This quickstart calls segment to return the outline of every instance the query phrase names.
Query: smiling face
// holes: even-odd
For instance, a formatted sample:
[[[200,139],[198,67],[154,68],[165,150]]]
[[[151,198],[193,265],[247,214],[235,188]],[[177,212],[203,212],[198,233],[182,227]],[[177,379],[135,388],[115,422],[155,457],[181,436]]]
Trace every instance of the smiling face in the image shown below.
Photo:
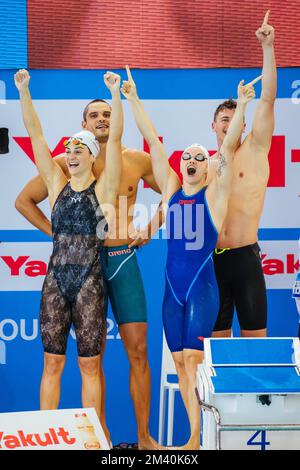
[[[66,162],[69,172],[71,176],[79,176],[83,174],[88,171],[92,171],[92,166],[95,160],[95,158],[91,153],[87,146],[81,143],[75,143],[71,142],[66,146],[65,159],[66,157]]]
[[[213,130],[216,133],[218,144],[219,142],[221,147],[229,127],[231,121],[235,111],[234,109],[222,109],[217,115],[212,125]]]
[[[82,127],[87,130],[88,130],[94,134],[99,143],[105,143],[108,141],[111,112],[111,109],[108,103],[100,101],[96,101],[89,104],[86,109],[84,114],[86,119],[82,123]]]
[[[203,178],[207,176],[208,170],[208,156],[207,152],[203,149],[199,147],[195,147],[191,146],[186,149],[183,153],[181,159],[180,166],[180,170],[183,176],[183,182],[189,184],[196,184],[200,183]]]
[[[220,148],[223,142],[234,114],[237,104],[236,100],[230,99],[221,103],[217,108],[214,114],[214,119],[212,125],[213,130],[216,134],[218,146]],[[246,126],[244,123],[244,131]]]

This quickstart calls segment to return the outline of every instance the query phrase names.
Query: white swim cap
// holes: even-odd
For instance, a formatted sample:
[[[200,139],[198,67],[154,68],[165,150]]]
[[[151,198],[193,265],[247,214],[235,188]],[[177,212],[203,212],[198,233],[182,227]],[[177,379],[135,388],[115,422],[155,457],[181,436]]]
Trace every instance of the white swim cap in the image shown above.
[[[75,134],[66,141],[64,143],[65,146],[69,146],[67,145],[71,143],[76,143],[76,141],[87,146],[94,157],[98,157],[97,156],[100,150],[100,147],[98,142],[96,138],[92,132],[85,130],[83,130]]]
[[[199,149],[201,153],[203,153],[206,158],[207,158],[208,164],[209,166],[210,162],[210,156],[208,150],[203,146],[199,144],[195,143],[195,144],[190,145],[185,149],[183,153],[187,152],[192,148],[197,148]]]

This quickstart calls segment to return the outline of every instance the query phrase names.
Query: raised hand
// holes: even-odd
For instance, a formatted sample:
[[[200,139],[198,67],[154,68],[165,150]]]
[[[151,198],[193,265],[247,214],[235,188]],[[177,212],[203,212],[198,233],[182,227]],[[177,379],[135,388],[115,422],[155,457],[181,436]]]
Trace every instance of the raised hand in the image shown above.
[[[268,10],[265,15],[263,22],[260,28],[256,31],[256,35],[259,41],[262,45],[273,45],[275,36],[275,32],[274,28],[270,25],[268,23],[269,18],[270,10]]]
[[[238,99],[240,103],[245,104],[249,103],[251,101],[255,98],[255,93],[254,86],[258,81],[262,79],[262,75],[261,75],[250,82],[248,84],[244,85],[244,80],[241,81],[238,86]]]
[[[104,75],[104,82],[108,89],[113,93],[119,90],[120,86],[121,77],[117,74],[110,71],[107,71]]]
[[[127,98],[125,99],[131,100],[137,97],[137,92],[135,83],[132,77],[130,69],[128,65],[126,65],[126,68],[128,80],[123,81],[121,89],[122,94]]]
[[[29,85],[30,77],[30,76],[27,70],[23,69],[20,69],[14,76],[14,78],[15,84],[18,90],[21,91],[27,89]]]

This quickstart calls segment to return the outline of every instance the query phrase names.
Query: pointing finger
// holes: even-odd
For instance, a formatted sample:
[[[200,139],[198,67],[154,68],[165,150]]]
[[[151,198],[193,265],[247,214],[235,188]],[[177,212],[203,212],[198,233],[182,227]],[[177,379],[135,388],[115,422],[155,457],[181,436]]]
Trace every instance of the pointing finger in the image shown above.
[[[263,24],[268,24],[269,17],[270,11],[271,10],[268,10],[265,15],[263,22]]]
[[[128,79],[133,81],[133,77],[132,77],[130,69],[128,65],[126,65],[126,68]]]
[[[249,83],[248,82],[248,86],[252,86],[262,79],[263,75],[261,75],[259,76]]]

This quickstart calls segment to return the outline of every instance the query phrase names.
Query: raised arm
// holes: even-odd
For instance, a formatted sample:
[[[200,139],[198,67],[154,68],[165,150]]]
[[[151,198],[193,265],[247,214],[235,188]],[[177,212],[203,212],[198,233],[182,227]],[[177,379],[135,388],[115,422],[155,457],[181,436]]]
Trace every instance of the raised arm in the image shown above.
[[[274,104],[276,96],[277,84],[277,76],[275,55],[274,48],[274,36],[275,38],[274,28],[268,24],[269,10],[265,16],[262,26],[256,31],[256,35],[262,47],[263,53],[263,71],[262,88],[260,100],[258,102],[254,118],[251,136],[251,143],[260,150],[267,156],[271,145],[271,141],[274,129]]]
[[[235,152],[237,148],[240,141],[242,132],[244,127],[244,119],[246,107],[249,101],[253,100],[255,96],[254,84],[262,79],[262,75],[261,75],[246,85],[244,85],[244,79],[239,83],[237,93],[238,93],[237,106],[227,132],[220,149],[220,154],[231,153]]]
[[[137,93],[136,86],[133,80],[129,67],[126,66],[128,76],[128,80],[123,82],[121,90],[124,96],[127,98],[131,105],[137,125],[142,135],[148,143],[152,160],[153,174],[162,194],[163,199],[167,199],[180,187],[180,183],[178,177],[172,170],[169,164],[168,157],[162,144],[159,140],[157,133],[151,121],[145,111]]]
[[[238,86],[238,94],[237,107],[231,121],[225,137],[220,149],[216,173],[215,177],[208,186],[207,193],[207,198],[209,206],[212,212],[213,219],[218,232],[220,231],[226,214],[231,185],[233,168],[233,158],[236,148],[241,136],[244,124],[244,118],[246,106],[255,96],[253,85],[262,77],[260,76],[247,85],[243,85],[244,81],[241,81]]]
[[[31,140],[35,158],[35,162],[39,172],[47,186],[48,191],[52,193],[56,177],[60,177],[64,176],[63,173],[53,160],[47,144],[45,140],[40,122],[36,112],[34,108],[29,90],[29,85],[30,77],[27,70],[19,70],[14,77],[16,86],[19,92],[24,124]]]
[[[98,180],[97,187],[103,185],[102,198],[101,202],[115,206],[118,192],[121,180],[122,168],[122,147],[121,142],[123,130],[123,111],[120,93],[120,76],[111,72],[107,72],[104,76],[104,81],[111,93],[112,99],[112,107],[110,127],[109,137],[106,148],[105,168],[104,169],[103,177]]]
[[[232,162],[233,156],[239,143],[244,125],[244,119],[246,107],[249,102],[255,98],[254,84],[258,82],[263,76],[259,76],[247,85],[244,85],[244,79],[239,83],[237,92],[238,92],[237,106],[225,137],[220,149],[220,153],[216,173],[216,181],[223,191],[229,192],[232,175]]]

